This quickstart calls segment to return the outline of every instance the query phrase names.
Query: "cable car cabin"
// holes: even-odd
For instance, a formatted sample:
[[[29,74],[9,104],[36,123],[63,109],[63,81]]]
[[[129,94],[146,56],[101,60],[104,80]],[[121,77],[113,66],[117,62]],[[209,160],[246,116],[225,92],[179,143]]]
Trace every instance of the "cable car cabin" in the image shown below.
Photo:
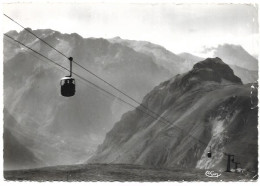
[[[207,154],[208,158],[211,158],[212,154],[211,151],[211,147],[210,145],[210,149]]]
[[[211,152],[210,150],[207,154],[208,158],[211,158]]]
[[[69,76],[66,76],[62,78],[60,82],[61,88],[61,95],[66,97],[70,97],[75,95],[75,79]]]

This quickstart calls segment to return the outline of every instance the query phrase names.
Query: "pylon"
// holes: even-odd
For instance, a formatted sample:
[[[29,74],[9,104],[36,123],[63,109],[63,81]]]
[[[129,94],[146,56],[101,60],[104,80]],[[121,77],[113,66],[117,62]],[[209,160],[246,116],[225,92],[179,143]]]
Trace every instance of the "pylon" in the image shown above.
[[[234,155],[230,154],[224,153],[227,157],[228,156],[227,164],[227,168],[225,172],[231,172],[230,169],[230,159],[234,164]],[[232,157],[232,161],[231,159]]]

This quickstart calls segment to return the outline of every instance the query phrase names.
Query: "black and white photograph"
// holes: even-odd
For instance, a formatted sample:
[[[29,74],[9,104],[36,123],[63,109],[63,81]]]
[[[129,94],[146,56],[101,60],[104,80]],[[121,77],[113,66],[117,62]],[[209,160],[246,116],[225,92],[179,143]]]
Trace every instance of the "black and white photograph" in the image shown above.
[[[195,182],[244,182],[254,184],[258,182],[258,76],[259,40],[259,3],[255,1],[232,2],[214,1],[209,2],[175,1],[139,1],[135,0],[117,1],[44,1],[1,1],[2,57],[2,125],[2,178],[4,183],[38,182],[96,182],[100,183],[107,182],[169,183],[180,182],[188,183]]]

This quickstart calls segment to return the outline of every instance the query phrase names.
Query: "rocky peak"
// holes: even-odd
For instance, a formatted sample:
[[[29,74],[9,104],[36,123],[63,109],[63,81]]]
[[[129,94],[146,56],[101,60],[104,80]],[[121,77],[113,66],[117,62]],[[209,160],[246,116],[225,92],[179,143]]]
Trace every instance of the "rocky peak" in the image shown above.
[[[188,72],[184,74],[180,75],[177,75],[171,79],[159,85],[158,89],[162,89],[162,87],[166,87],[170,92],[174,91],[177,89],[182,93],[187,91],[195,87],[200,84],[206,83],[207,82],[211,82],[227,84],[242,84],[242,82],[240,78],[236,76],[231,68],[220,59],[221,58],[215,57],[217,58],[208,58],[195,64],[192,69]]]
[[[214,58],[208,58],[203,61],[200,62],[195,64],[190,72],[192,75],[198,77],[200,80],[205,81],[215,81],[220,83],[221,82],[224,80],[226,80],[232,83],[235,83],[242,84],[242,83],[241,79],[234,75],[234,74],[233,70],[218,57]]]
[[[179,74],[175,76],[169,80],[162,83],[145,96],[143,100],[143,104],[149,107],[149,108],[154,107],[162,109],[174,103],[176,99],[185,93],[190,91],[192,89],[200,89],[205,87],[209,84],[221,84],[225,85],[230,84],[238,84],[238,85],[242,84],[241,79],[234,74],[232,69],[219,58],[217,57],[215,58],[208,58],[195,64],[192,69],[188,72],[183,74]]]

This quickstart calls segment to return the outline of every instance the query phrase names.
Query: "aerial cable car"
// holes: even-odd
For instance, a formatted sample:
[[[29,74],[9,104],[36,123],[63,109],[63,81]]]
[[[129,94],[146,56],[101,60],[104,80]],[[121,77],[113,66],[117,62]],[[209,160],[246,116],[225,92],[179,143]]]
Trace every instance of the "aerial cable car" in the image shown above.
[[[211,158],[212,154],[211,147],[210,145],[210,152],[209,150],[207,154],[208,158]]]
[[[72,64],[73,58],[71,57],[67,58],[70,60],[70,75],[63,77],[60,81],[61,91],[61,95],[66,97],[70,97],[75,95],[75,80],[72,76]]]

